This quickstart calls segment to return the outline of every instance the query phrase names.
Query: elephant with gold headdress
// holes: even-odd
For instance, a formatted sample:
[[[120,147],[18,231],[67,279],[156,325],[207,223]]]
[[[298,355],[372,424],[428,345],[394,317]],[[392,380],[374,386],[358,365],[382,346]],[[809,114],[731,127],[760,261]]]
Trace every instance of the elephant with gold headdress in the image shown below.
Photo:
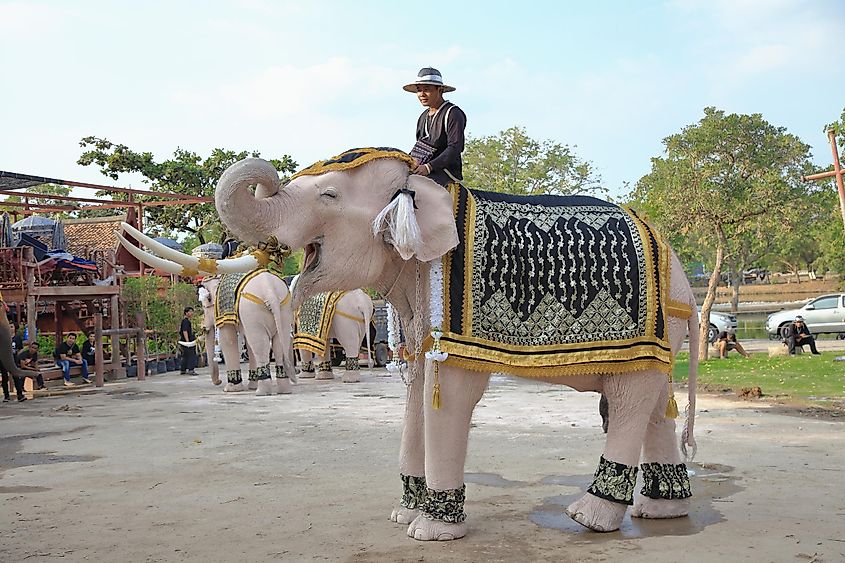
[[[221,384],[218,364],[213,358],[217,332],[220,336],[220,344],[227,367],[227,381],[223,391],[230,392],[244,391],[244,386],[240,366],[240,349],[238,343],[238,333],[242,334],[248,350],[249,362],[248,388],[256,390],[256,395],[292,392],[291,381],[296,379],[291,350],[291,335],[293,316],[290,304],[290,293],[280,274],[273,269],[260,267],[253,260],[248,272],[219,272],[230,268],[230,264],[243,264],[243,259],[219,260],[193,257],[168,248],[124,223],[123,229],[148,248],[169,258],[148,253],[129,243],[119,234],[123,245],[141,261],[172,273],[183,273],[187,271],[210,273],[202,267],[218,272],[204,278],[198,290],[198,297],[203,309],[203,323],[206,334],[206,351],[214,385]],[[271,372],[270,351],[275,359],[275,372]]]
[[[403,493],[390,518],[407,526],[407,535],[418,540],[452,540],[466,535],[464,467],[473,410],[485,390],[492,371],[604,393],[609,403],[609,429],[593,482],[584,495],[565,510],[574,520],[595,531],[617,530],[629,505],[635,517],[672,518],[688,515],[691,483],[681,455],[694,445],[693,432],[698,323],[693,295],[680,263],[662,237],[633,210],[585,196],[513,196],[468,189],[456,183],[446,188],[412,172],[416,163],[407,154],[391,148],[352,149],[302,170],[282,187],[276,169],[261,159],[246,159],[229,167],[218,182],[214,201],[223,223],[241,240],[254,245],[273,237],[278,244],[305,250],[304,267],[293,294],[293,308],[315,293],[371,287],[379,291],[399,314],[409,354],[407,401],[399,464]],[[677,448],[675,422],[678,412],[671,379],[673,360],[688,330],[690,342],[690,409],[682,435],[682,448]],[[635,490],[638,473],[644,478],[642,490]]]

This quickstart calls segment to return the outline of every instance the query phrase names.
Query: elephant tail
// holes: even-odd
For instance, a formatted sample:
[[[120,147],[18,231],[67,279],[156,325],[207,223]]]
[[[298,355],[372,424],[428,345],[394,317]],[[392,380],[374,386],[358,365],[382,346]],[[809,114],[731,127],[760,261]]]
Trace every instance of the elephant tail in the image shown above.
[[[692,461],[696,455],[697,447],[694,437],[694,429],[696,398],[697,375],[699,359],[699,319],[695,299],[690,289],[689,294],[689,302],[692,312],[688,319],[689,345],[688,398],[689,402],[686,413],[686,418],[681,435],[680,447],[686,461]]]

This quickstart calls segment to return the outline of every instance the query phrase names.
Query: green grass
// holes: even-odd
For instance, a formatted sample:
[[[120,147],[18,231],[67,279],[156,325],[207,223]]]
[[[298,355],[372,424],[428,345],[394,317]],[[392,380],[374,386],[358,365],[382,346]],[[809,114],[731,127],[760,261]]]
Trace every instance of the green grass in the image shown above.
[[[752,354],[750,358],[746,359],[732,352],[726,360],[712,359],[699,364],[698,384],[714,391],[728,389],[738,392],[741,388],[759,386],[765,396],[823,403],[845,399],[845,361],[835,362],[834,357],[842,356],[842,352],[828,352],[818,356],[804,354],[793,357],[779,357],[769,358],[766,353]],[[689,361],[689,353],[680,353],[677,358],[673,377],[676,382],[686,382],[688,373]]]

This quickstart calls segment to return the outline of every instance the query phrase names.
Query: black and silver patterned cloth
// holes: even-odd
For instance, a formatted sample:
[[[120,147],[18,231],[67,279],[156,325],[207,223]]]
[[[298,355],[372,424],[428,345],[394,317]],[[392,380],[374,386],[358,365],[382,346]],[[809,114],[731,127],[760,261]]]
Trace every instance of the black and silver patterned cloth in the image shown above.
[[[239,325],[239,304],[241,295],[246,284],[255,277],[264,272],[270,272],[275,274],[272,270],[265,268],[259,268],[247,273],[235,273],[221,274],[219,283],[216,292],[214,304],[215,308],[215,326],[219,327],[229,324]]]
[[[470,190],[453,183],[450,187],[460,242],[455,249],[443,257],[444,283],[444,323],[441,350],[450,353],[446,363],[486,371],[498,371],[532,377],[581,373],[610,374],[655,368],[668,373],[672,361],[665,328],[669,275],[669,246],[632,210],[586,196],[519,196]]]
[[[296,317],[297,325],[293,340],[293,348],[307,350],[319,356],[325,356],[328,349],[329,335],[337,303],[346,292],[320,293],[305,300],[297,312]]]

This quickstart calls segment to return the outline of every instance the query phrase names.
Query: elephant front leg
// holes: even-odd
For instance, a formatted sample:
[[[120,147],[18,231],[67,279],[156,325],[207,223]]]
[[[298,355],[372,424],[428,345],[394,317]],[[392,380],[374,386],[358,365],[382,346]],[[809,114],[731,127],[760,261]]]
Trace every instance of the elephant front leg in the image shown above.
[[[609,420],[606,446],[595,474],[593,482],[584,496],[567,507],[566,514],[579,523],[595,531],[608,532],[618,530],[628,506],[632,504],[640,455],[649,419],[659,396],[661,387],[666,385],[666,376],[654,371],[647,372],[622,374],[603,377],[604,393],[608,400]]]
[[[240,392],[245,390],[244,387],[240,369],[236,369],[234,370],[227,370],[227,383],[224,387],[224,392]]]
[[[435,384],[431,365],[428,361],[423,401],[425,445],[426,497],[419,516],[410,525],[407,532],[410,537],[423,541],[444,541],[462,538],[466,533],[466,516],[464,512],[465,488],[463,478],[469,431],[473,409],[485,391],[490,375],[440,366],[439,382],[440,386],[440,408],[435,409],[432,400]]]
[[[260,367],[256,369],[256,381],[257,383],[256,396],[264,396],[273,395],[276,389],[273,381],[271,377],[270,365],[268,364]]]
[[[391,521],[401,524],[408,525],[420,514],[420,510],[426,498],[425,459],[424,434],[424,413],[423,409],[424,381],[422,362],[419,362],[418,376],[413,379],[407,389],[407,396],[399,460],[400,477],[402,482],[403,492],[399,506],[395,507],[390,516]]]

